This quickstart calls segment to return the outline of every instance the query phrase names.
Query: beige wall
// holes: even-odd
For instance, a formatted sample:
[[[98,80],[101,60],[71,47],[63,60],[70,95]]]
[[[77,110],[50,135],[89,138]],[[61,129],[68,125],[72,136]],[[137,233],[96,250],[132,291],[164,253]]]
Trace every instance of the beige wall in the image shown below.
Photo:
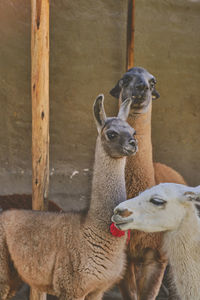
[[[79,200],[78,207],[83,208],[86,204],[90,189],[90,183],[96,135],[96,129],[93,121],[92,108],[95,97],[101,92],[105,93],[106,99],[106,107],[109,114],[113,114],[117,109],[116,100],[109,96],[109,91],[125,69],[126,27],[127,1],[121,0],[105,0],[101,1],[85,0],[70,1],[66,0],[51,0],[50,43],[50,138],[51,142],[50,149],[50,192],[51,198],[59,199],[64,206],[77,207],[77,202],[69,200]],[[2,108],[0,112],[0,135],[1,139],[0,156],[0,193],[26,192],[31,190],[31,109],[30,86],[30,0],[6,1],[0,0],[0,101]]]
[[[50,151],[51,170],[50,183],[50,196],[65,207],[85,207],[89,193],[96,133],[92,115],[92,104],[97,94],[101,92],[105,93],[106,109],[110,115],[117,111],[117,102],[108,94],[110,90],[125,70],[126,52],[126,32],[127,0],[103,0],[99,1],[87,0],[70,1],[66,0],[51,0],[50,69],[50,136],[51,140]],[[136,23],[135,56],[136,65],[144,66],[157,77],[158,86],[161,96],[160,100],[155,101],[153,108],[153,133],[154,155],[156,160],[165,162],[179,170],[192,185],[200,183],[200,175],[198,163],[200,159],[200,103],[198,95],[200,91],[199,85],[200,79],[200,17],[200,1],[168,0],[136,0]],[[1,105],[0,116],[0,136],[1,140],[0,153],[0,193],[24,192],[31,191],[31,108],[30,85],[30,0],[0,0],[0,101]]]
[[[152,131],[155,160],[163,162],[175,168],[183,174],[189,184],[194,185],[200,184],[200,33],[200,1],[196,0],[169,0],[165,1],[149,0],[136,0],[136,15],[135,58],[136,65],[141,65],[153,73],[157,77],[158,85],[158,89],[161,95],[160,99],[154,102],[153,109],[153,126]]]

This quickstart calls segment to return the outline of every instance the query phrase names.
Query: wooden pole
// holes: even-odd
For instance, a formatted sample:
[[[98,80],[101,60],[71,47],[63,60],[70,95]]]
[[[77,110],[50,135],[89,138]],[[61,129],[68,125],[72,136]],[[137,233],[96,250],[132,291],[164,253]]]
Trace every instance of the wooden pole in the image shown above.
[[[32,18],[31,41],[31,80],[32,102],[32,198],[32,208],[35,210],[46,210],[48,205],[47,201],[49,180],[49,0],[31,0],[31,14]],[[46,299],[46,295],[31,289],[30,300],[42,300]]]
[[[134,42],[135,24],[135,14],[134,16],[135,10],[135,0],[129,0],[128,3],[128,13],[127,30],[127,70],[133,67],[134,65]]]

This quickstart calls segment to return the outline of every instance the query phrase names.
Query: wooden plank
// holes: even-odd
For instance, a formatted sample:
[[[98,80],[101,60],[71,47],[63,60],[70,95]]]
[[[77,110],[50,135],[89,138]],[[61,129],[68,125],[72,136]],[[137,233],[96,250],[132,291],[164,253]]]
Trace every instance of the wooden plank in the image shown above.
[[[49,0],[31,0],[31,14],[32,18],[31,41],[31,79],[32,101],[32,196],[33,194],[32,207],[35,210],[46,210],[48,205],[47,201],[49,180]],[[46,299],[46,295],[33,290],[31,290],[30,300],[42,300]]]
[[[133,67],[134,65],[134,42],[135,24],[135,0],[129,0],[128,3],[128,12],[127,31],[127,70]]]
[[[38,292],[37,290],[33,289],[31,289],[30,294],[30,299],[33,300],[44,300],[48,299],[46,298],[46,294],[44,293]]]
[[[31,82],[32,92],[32,164],[33,178],[32,182],[33,200],[33,209],[38,210],[43,210],[45,207],[43,199],[47,199],[49,176],[49,0],[32,0],[32,36],[31,40],[32,74]]]

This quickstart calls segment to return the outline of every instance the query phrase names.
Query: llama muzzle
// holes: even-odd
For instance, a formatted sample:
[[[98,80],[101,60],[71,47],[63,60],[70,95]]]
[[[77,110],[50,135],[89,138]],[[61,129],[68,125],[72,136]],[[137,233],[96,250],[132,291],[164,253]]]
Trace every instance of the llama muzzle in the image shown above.
[[[122,230],[126,230],[126,225],[127,225],[132,222],[133,222],[133,218],[129,216],[133,215],[132,214],[128,209],[124,209],[116,208],[114,211],[114,215],[112,217],[112,221],[118,229]],[[127,229],[129,229],[128,227]]]

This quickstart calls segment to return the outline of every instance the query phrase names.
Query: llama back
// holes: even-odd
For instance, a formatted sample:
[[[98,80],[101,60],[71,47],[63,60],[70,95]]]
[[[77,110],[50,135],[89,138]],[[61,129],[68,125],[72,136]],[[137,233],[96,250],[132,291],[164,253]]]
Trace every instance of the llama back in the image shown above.
[[[55,249],[57,245],[59,245],[58,249],[61,249],[60,240],[61,242],[62,232],[57,228],[62,228],[62,214],[54,213],[47,213],[19,210],[9,210],[1,213],[1,220],[0,224],[2,224],[4,229],[4,234],[9,253],[13,261],[15,261],[15,266],[18,272],[25,281],[30,285],[35,282],[35,280],[39,278],[42,286],[48,286],[52,283],[48,280],[51,277],[56,258],[57,252]],[[32,270],[33,261],[36,269]]]
[[[183,176],[176,171],[170,167],[164,164],[156,162],[154,162],[155,179],[155,183],[157,184],[166,182],[183,184],[186,185],[186,181],[184,180]]]
[[[75,264],[80,261],[79,256],[80,256],[78,247],[80,236],[78,228],[82,227],[83,216],[77,213],[58,213],[22,210],[9,210],[1,213],[1,219],[0,223],[2,226],[1,238],[4,235],[9,254],[11,258],[15,263],[16,269],[25,282],[32,286],[37,286],[37,282],[40,282],[40,287],[38,287],[41,291],[46,290],[50,293],[52,292],[51,288],[53,283],[53,277],[58,275],[54,273],[54,268],[60,269],[58,266],[68,265],[71,269],[76,268]]]

